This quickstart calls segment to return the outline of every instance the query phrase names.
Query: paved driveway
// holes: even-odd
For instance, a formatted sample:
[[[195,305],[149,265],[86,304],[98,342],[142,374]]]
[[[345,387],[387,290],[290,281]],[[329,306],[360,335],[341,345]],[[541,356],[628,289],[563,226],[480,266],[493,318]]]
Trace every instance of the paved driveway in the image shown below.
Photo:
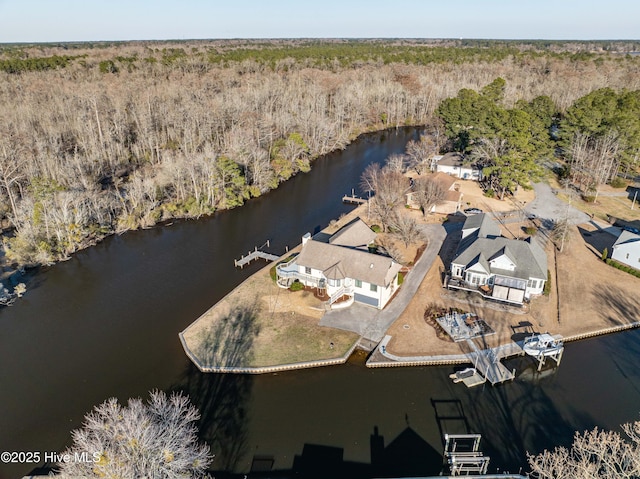
[[[428,239],[428,246],[412,270],[407,274],[402,285],[393,300],[381,311],[377,309],[355,303],[351,307],[341,310],[328,311],[320,320],[319,325],[356,332],[366,339],[377,342],[381,340],[389,327],[407,307],[434,261],[447,234],[447,229],[460,227],[460,224],[446,224],[446,228],[440,224],[429,224],[421,227]]]
[[[535,199],[526,206],[525,210],[528,214],[533,215],[541,219],[556,222],[561,220],[568,216],[570,224],[579,224],[589,222],[591,218],[586,214],[582,212],[565,202],[559,199],[552,191],[551,187],[545,183],[534,183]]]

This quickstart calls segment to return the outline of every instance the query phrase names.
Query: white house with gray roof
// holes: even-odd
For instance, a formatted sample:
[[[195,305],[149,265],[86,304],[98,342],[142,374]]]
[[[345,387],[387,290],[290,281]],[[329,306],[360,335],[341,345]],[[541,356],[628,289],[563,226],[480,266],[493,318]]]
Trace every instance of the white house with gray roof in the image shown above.
[[[466,162],[462,154],[455,152],[451,152],[441,156],[435,156],[432,160],[432,169],[433,171],[445,173],[462,179],[479,181],[483,178],[482,169],[476,163]]]
[[[288,287],[293,281],[298,280],[306,286],[314,287],[330,296],[329,304],[333,305],[339,298],[347,296],[348,300],[340,305],[348,306],[355,301],[382,309],[388,302],[398,287],[398,276],[401,266],[389,257],[369,252],[368,246],[375,240],[376,235],[361,219],[357,218],[328,238],[321,233],[313,237],[308,233],[303,236],[301,253],[288,263],[278,265],[276,269],[279,286]]]
[[[510,303],[521,304],[533,296],[542,294],[547,276],[547,260],[545,252],[534,241],[509,239],[501,236],[499,227],[489,215],[477,214],[467,218],[463,227],[461,241],[451,265],[451,279],[447,285],[452,288],[476,291],[489,298]]]
[[[627,265],[636,269],[640,269],[640,235],[624,230],[620,235],[614,244],[612,249],[611,258],[616,261]]]

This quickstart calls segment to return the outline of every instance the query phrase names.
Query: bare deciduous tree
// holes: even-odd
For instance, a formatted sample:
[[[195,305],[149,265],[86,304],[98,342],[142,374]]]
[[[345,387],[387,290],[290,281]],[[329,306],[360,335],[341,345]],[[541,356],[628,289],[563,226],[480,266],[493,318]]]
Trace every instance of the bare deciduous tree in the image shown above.
[[[409,166],[415,170],[419,175],[429,171],[431,158],[438,153],[440,146],[431,135],[421,135],[419,141],[412,140],[407,143],[406,148],[406,153],[409,160]]]
[[[402,173],[404,173],[406,169],[406,159],[405,155],[397,154],[393,154],[388,157],[385,167],[389,170],[396,171]]]
[[[598,186],[608,182],[618,174],[620,167],[620,158],[618,154],[620,147],[619,137],[617,131],[610,131],[605,135],[599,138],[593,138],[581,132],[577,132],[574,136],[570,147],[571,169],[571,180],[583,191],[588,193],[595,192],[597,197]]]
[[[565,217],[555,222],[552,229],[550,233],[550,237],[558,249],[562,254],[566,241],[570,233],[571,227],[569,220]]]
[[[385,232],[391,222],[396,208],[405,204],[405,195],[408,189],[409,181],[402,173],[386,168],[380,169],[379,164],[372,164],[367,167],[361,178],[361,185],[362,189],[369,192],[372,191],[376,194],[370,201],[371,215],[375,217],[380,221]]]
[[[557,448],[553,451],[545,451],[537,456],[529,455],[528,460],[534,479],[630,479],[640,477],[640,421],[621,426],[629,440],[625,440],[621,434],[597,429],[575,434],[573,443],[570,449],[562,447]]]
[[[412,243],[417,241],[422,237],[422,233],[415,219],[405,212],[401,211],[396,213],[392,216],[390,226],[393,231],[394,235],[404,243],[405,247],[407,247]]]
[[[443,185],[432,176],[426,176],[415,179],[413,189],[414,190],[413,197],[422,210],[425,217],[433,208],[433,207],[445,199],[446,191]]]
[[[176,479],[202,477],[211,461],[209,446],[198,444],[197,430],[195,423],[201,415],[185,395],[179,394],[168,396],[163,392],[154,391],[146,405],[141,399],[130,399],[126,407],[121,406],[116,399],[112,398],[95,407],[93,411],[87,414],[82,428],[72,432],[73,445],[64,452],[71,458],[60,463],[62,477],[157,478]]]

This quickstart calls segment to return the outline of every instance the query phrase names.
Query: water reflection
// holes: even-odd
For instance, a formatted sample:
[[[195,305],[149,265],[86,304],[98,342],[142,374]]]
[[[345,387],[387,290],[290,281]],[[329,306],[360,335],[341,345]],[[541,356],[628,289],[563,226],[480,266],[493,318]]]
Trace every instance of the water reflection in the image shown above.
[[[84,414],[109,397],[146,397],[150,389],[179,389],[187,392],[202,413],[201,434],[216,455],[214,470],[241,473],[263,470],[314,474],[325,463],[341,464],[339,470],[353,477],[375,475],[430,474],[442,451],[442,433],[467,431],[484,435],[482,450],[492,457],[491,469],[517,471],[525,462],[525,451],[535,453],[558,444],[570,444],[574,431],[601,427],[611,429],[637,418],[640,407],[640,330],[567,345],[561,365],[553,375],[533,381],[519,380],[496,387],[484,386],[469,390],[448,380],[453,367],[368,370],[358,358],[344,366],[260,376],[202,374],[187,361],[176,334],[250,274],[265,265],[256,263],[240,271],[233,268],[233,258],[269,237],[274,253],[299,242],[300,235],[324,225],[349,209],[339,199],[353,188],[366,165],[402,151],[415,130],[368,137],[316,163],[311,173],[300,176],[238,210],[197,221],[177,222],[172,226],[114,237],[38,275],[23,300],[0,312],[0,385],[0,450],[60,451],[68,444],[70,431],[80,426]],[[218,346],[251,332],[250,316],[239,314],[228,329],[211,334],[211,355],[222,352]],[[616,294],[615,288],[603,285],[601,299],[621,315],[638,315],[640,300]],[[0,477],[21,477],[33,467],[0,464]],[[226,353],[231,362],[245,354],[239,342]],[[508,366],[522,372],[531,366],[517,361]]]

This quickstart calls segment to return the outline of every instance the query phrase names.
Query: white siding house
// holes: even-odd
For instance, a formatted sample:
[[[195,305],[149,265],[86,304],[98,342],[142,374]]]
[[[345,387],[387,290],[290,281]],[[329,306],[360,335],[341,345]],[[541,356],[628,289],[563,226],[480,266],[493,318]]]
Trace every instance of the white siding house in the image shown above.
[[[640,269],[640,235],[627,231],[622,231],[622,232],[614,244],[612,250],[611,258],[616,261],[637,269]]]
[[[515,240],[502,237],[498,227],[488,215],[479,214],[468,217],[463,227],[462,239],[451,265],[451,278],[448,284],[450,288],[477,291],[486,297],[504,302],[520,304],[536,295],[542,294],[547,276],[547,261],[546,254],[535,242]]]
[[[466,163],[462,154],[454,152],[446,154],[435,161],[435,171],[445,173],[463,179],[474,180],[478,181],[483,178],[482,169],[474,163]]]
[[[319,234],[316,240],[308,233],[303,237],[301,253],[289,262],[277,266],[278,285],[287,287],[296,280],[308,286],[318,289],[329,297],[329,304],[332,305],[339,299],[346,296],[349,300],[339,304],[346,307],[354,301],[381,309],[386,305],[398,287],[398,274],[401,266],[389,257],[370,253],[367,246],[375,240],[375,233],[363,222],[358,218],[347,225],[324,242]]]

